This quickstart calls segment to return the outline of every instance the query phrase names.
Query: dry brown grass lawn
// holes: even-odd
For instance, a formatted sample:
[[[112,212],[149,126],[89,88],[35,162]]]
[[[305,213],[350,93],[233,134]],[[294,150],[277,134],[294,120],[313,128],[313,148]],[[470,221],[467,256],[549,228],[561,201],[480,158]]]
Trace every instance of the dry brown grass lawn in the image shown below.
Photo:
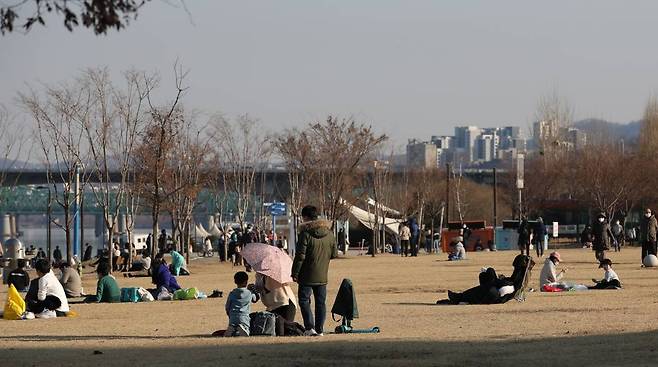
[[[435,306],[435,301],[446,296],[446,289],[461,290],[475,285],[480,267],[490,265],[509,276],[515,252],[469,253],[469,260],[453,263],[445,261],[444,256],[422,255],[417,258],[351,256],[333,261],[330,270],[328,305],[329,309],[342,277],[352,278],[356,289],[361,317],[354,322],[357,327],[380,326],[382,334],[350,335],[328,335],[316,338],[275,338],[261,337],[224,339],[208,337],[212,331],[225,328],[228,319],[223,310],[225,298],[215,299],[127,304],[72,305],[80,317],[25,321],[0,321],[0,366],[58,366],[62,365],[133,366],[159,365],[294,366],[316,365],[401,366],[469,365],[488,366],[513,365],[553,366],[562,365],[633,366],[658,365],[658,270],[639,267],[639,248],[627,248],[623,252],[609,254],[625,287],[618,291],[594,291],[559,294],[530,293],[526,302],[512,301],[503,305],[461,306]],[[192,276],[179,278],[180,285],[187,287],[195,286],[208,292],[217,287],[227,292],[232,288],[232,274],[239,269],[208,259],[201,259],[191,263]],[[593,277],[600,278],[603,272],[597,268],[592,250],[573,249],[561,251],[568,279],[588,284]],[[149,286],[149,278],[128,279],[120,277],[120,286]],[[86,274],[83,279],[86,290],[94,289],[95,280],[92,274]],[[542,260],[533,271],[532,286],[536,288]],[[329,315],[326,330],[332,330],[335,325]],[[0,299],[4,303],[7,291],[3,288]],[[253,310],[262,310],[262,305],[254,305]]]

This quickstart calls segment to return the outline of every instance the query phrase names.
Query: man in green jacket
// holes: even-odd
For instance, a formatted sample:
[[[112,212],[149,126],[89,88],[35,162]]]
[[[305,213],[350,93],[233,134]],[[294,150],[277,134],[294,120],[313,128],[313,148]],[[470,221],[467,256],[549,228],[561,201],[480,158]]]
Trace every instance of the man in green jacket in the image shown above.
[[[318,219],[317,207],[311,206],[305,206],[301,212],[303,222],[300,226],[300,231],[297,242],[297,249],[292,268],[292,278],[299,284],[298,291],[298,297],[306,331],[305,335],[323,335],[323,327],[326,317],[326,287],[328,280],[328,269],[330,260],[337,257],[337,242],[331,230],[331,221]],[[310,306],[311,300],[311,294],[313,294],[315,305],[315,318]]]

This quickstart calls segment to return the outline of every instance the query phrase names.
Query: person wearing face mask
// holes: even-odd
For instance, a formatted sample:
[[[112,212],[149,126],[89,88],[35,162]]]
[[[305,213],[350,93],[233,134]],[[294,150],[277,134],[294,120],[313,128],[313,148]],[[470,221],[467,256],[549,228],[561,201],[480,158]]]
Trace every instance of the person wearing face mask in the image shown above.
[[[592,247],[595,252],[596,259],[600,262],[605,259],[605,251],[610,249],[610,244],[611,238],[614,242],[614,236],[611,230],[610,226],[607,221],[604,213],[600,213],[597,218],[592,227],[593,231],[593,238]]]
[[[647,208],[643,217],[640,224],[640,239],[642,246],[642,255],[641,262],[649,254],[657,255],[657,242],[658,222],[656,218],[653,214],[651,210]]]

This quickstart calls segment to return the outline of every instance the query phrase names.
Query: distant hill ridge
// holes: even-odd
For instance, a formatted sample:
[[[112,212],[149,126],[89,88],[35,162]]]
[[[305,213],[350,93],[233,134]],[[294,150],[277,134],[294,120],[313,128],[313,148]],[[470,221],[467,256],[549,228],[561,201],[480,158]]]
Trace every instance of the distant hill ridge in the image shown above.
[[[573,126],[589,134],[597,134],[606,133],[617,139],[623,139],[627,141],[634,141],[639,137],[642,121],[634,121],[627,123],[617,123],[599,119],[591,118],[589,119],[585,119],[574,122]]]

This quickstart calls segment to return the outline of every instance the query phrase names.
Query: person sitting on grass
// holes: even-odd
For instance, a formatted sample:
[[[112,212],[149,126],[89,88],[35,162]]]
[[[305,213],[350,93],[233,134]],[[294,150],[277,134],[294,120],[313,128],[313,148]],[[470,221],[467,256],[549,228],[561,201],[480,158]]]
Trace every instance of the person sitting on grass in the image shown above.
[[[25,292],[28,290],[30,283],[30,278],[28,274],[24,269],[26,265],[26,259],[18,259],[17,264],[17,268],[11,271],[8,277],[7,282],[8,286],[13,284],[17,291],[21,292]]]
[[[155,283],[157,289],[165,288],[172,293],[181,288],[178,284],[175,277],[171,273],[167,264],[163,257],[163,253],[159,253],[155,258],[152,265],[152,281],[154,285]]]
[[[83,294],[82,282],[80,276],[76,270],[70,267],[69,262],[61,262],[60,267],[61,275],[59,280],[63,287],[67,298],[72,298],[79,297]]]
[[[563,269],[559,272],[557,272],[557,265],[561,262],[561,258],[560,254],[556,251],[551,253],[547,259],[546,259],[541,271],[539,280],[540,284],[540,290],[543,290],[544,286],[560,281],[565,273],[566,273],[566,269]]]
[[[612,260],[605,258],[600,262],[599,268],[603,268],[604,272],[604,278],[601,280],[592,279],[592,281],[596,283],[596,285],[588,287],[588,289],[618,289],[622,288],[620,281],[618,276],[614,270],[612,270]]]
[[[148,250],[144,250],[142,254],[140,259],[133,261],[132,268],[131,266],[130,271],[124,274],[125,277],[142,277],[149,276],[151,272],[151,266],[152,260],[150,256],[150,252]]]
[[[35,262],[35,267],[38,277],[35,281],[39,285],[35,286],[36,294],[32,294],[29,290],[26,299],[27,310],[30,314],[25,318],[53,318],[59,316],[65,316],[69,311],[69,307],[63,287],[52,271],[48,259],[40,259]]]
[[[170,249],[170,254],[172,258],[172,263],[170,267],[170,272],[176,276],[185,275],[189,275],[189,271],[185,268],[185,258],[178,252],[173,249]]]
[[[89,261],[92,260],[92,248],[90,244],[88,243],[86,243],[85,249],[83,257],[83,262]]]
[[[120,289],[115,278],[109,273],[110,266],[108,262],[103,262],[98,264],[96,271],[98,279],[97,286],[97,291],[95,296],[90,296],[84,301],[88,303],[111,303],[120,302]]]
[[[246,272],[241,271],[234,274],[234,281],[237,287],[230,292],[225,305],[226,312],[229,317],[229,323],[224,335],[226,337],[245,336],[249,336],[250,332],[250,321],[251,303],[257,302],[259,297],[247,288],[249,277]]]
[[[465,258],[466,252],[464,246],[462,242],[462,237],[461,236],[457,237],[456,237],[451,246],[452,250],[448,257],[448,260],[451,261],[464,260]]]

